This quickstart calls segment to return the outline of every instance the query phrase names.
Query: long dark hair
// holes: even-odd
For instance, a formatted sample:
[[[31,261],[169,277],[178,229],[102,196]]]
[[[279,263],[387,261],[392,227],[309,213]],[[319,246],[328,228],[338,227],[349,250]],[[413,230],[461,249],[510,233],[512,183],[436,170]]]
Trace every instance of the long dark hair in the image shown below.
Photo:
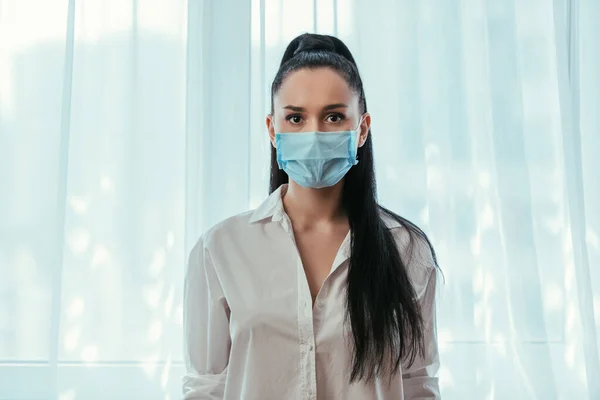
[[[436,265],[435,253],[427,237],[416,225],[379,205],[377,200],[371,131],[366,142],[358,151],[359,163],[350,169],[345,178],[342,196],[342,206],[347,214],[351,233],[351,253],[347,280],[346,319],[350,324],[353,342],[353,362],[350,381],[369,380],[386,373],[395,374],[399,369],[402,361],[406,359],[411,366],[417,355],[424,355],[423,330],[423,320],[415,291],[409,279],[406,263],[401,257],[394,239],[381,216],[386,215],[396,220],[409,231],[409,254],[416,239],[423,241],[429,246]],[[359,103],[362,113],[368,111],[361,78],[355,60],[346,45],[340,40],[331,36],[312,34],[303,34],[292,40],[286,49],[271,88],[271,113],[273,113],[273,99],[287,75],[299,69],[331,68],[342,76],[359,96]],[[275,148],[271,147],[270,194],[289,180],[287,174],[278,167]]]

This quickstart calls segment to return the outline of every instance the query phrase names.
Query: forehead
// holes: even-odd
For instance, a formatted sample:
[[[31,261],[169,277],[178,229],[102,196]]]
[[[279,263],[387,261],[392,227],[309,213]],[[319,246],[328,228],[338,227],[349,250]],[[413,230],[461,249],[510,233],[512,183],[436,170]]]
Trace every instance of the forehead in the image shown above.
[[[302,107],[317,107],[335,103],[342,103],[350,105],[358,104],[358,97],[349,86],[345,79],[338,73],[329,68],[323,68],[311,69],[305,68],[291,73],[285,78],[274,100],[275,104],[281,107],[288,105],[292,105]]]

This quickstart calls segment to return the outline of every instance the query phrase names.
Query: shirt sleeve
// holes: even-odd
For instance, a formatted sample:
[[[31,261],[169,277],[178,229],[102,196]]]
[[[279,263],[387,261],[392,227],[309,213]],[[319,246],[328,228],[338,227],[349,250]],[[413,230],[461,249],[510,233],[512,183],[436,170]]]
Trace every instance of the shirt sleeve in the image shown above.
[[[420,294],[419,299],[424,325],[424,357],[418,355],[414,362],[410,367],[406,366],[403,369],[403,380],[404,396],[405,400],[440,400],[441,398],[437,374],[440,366],[437,340],[435,303],[436,295],[437,267],[430,268],[424,290]]]
[[[229,310],[218,279],[211,256],[205,248],[202,237],[190,254],[184,281],[184,301],[183,305],[184,323],[184,357],[186,368],[186,372],[183,378],[183,400],[223,400],[231,342],[229,330]]]

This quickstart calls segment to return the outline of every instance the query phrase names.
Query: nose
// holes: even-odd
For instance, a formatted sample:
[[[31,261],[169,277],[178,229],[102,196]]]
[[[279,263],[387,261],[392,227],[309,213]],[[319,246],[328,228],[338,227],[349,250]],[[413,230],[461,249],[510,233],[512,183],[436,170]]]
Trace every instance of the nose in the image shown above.
[[[316,117],[311,117],[304,126],[302,130],[307,132],[322,131],[324,127],[321,124],[320,118]]]

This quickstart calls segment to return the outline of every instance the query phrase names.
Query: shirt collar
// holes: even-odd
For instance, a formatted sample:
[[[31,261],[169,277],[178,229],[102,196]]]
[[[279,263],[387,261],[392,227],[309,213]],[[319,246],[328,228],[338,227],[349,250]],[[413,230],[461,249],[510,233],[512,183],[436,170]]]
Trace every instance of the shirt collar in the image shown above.
[[[253,213],[249,221],[250,224],[258,222],[269,218],[273,221],[278,221],[283,217],[284,211],[282,198],[285,194],[287,192],[288,184],[283,184],[271,194]]]
[[[258,222],[266,219],[271,218],[271,221],[280,221],[285,213],[282,199],[288,188],[288,184],[282,184],[279,188],[274,191],[253,213],[249,221],[250,224]],[[388,229],[393,229],[401,227],[401,225],[396,219],[389,217],[385,212],[380,212],[381,217]]]

